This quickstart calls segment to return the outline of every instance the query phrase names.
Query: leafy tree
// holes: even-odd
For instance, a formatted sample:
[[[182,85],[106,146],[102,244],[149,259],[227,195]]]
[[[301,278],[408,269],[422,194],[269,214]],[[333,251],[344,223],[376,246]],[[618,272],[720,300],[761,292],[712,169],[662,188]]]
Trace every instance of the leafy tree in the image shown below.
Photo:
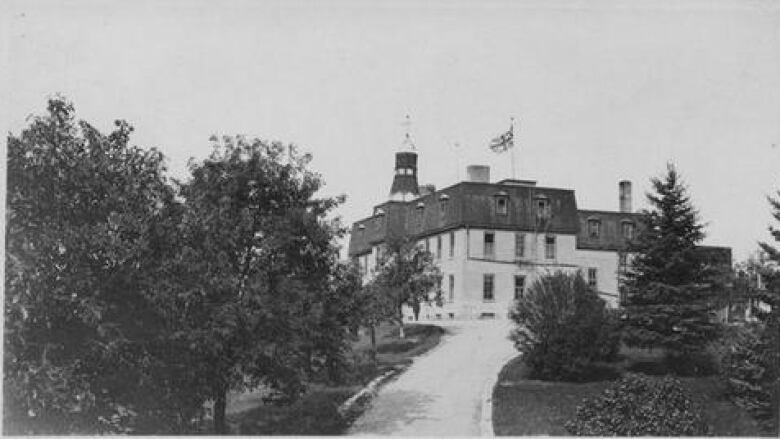
[[[358,310],[355,315],[358,319],[360,326],[368,328],[370,339],[370,347],[369,354],[372,365],[376,367],[377,357],[376,327],[386,321],[395,321],[397,308],[394,297],[387,293],[385,286],[381,285],[375,278],[368,282],[359,290],[358,301]]]
[[[335,368],[344,349],[348,309],[341,299],[349,294],[349,288],[331,288],[333,276],[346,276],[334,269],[337,251],[332,239],[339,233],[337,224],[326,220],[326,216],[342,199],[313,197],[322,185],[321,177],[307,169],[311,156],[298,154],[293,147],[236,137],[225,137],[220,141],[214,137],[214,152],[202,163],[190,162],[191,180],[181,187],[182,202],[177,241],[183,243],[177,253],[168,258],[161,270],[175,274],[175,285],[166,285],[159,296],[161,309],[167,309],[179,343],[187,348],[193,380],[191,387],[201,396],[214,400],[214,426],[217,433],[227,433],[225,418],[227,390],[261,386],[275,390],[282,399],[293,398],[301,392],[317,358],[325,358],[325,363]],[[176,294],[163,294],[172,289]]]
[[[372,282],[371,291],[381,300],[387,300],[390,305],[386,307],[380,302],[379,307],[390,311],[388,318],[397,322],[399,326],[399,337],[404,338],[403,306],[417,307],[420,303],[429,303],[440,300],[441,292],[438,288],[441,280],[441,274],[430,253],[410,242],[401,240],[395,240],[388,243],[388,253],[384,262],[378,269]]]
[[[114,130],[106,136],[86,122],[74,120],[74,106],[60,97],[48,101],[48,115],[35,117],[19,136],[8,135],[8,173],[5,295],[4,382],[4,433],[86,433],[131,431],[135,419],[148,414],[139,408],[145,399],[165,399],[165,386],[150,385],[150,375],[157,360],[149,348],[160,332],[164,332],[164,321],[144,295],[144,286],[151,281],[147,276],[158,263],[150,240],[163,207],[174,195],[164,176],[163,154],[128,145],[132,128],[126,121],[116,121]]]
[[[707,342],[717,335],[717,326],[713,323],[712,302],[707,282],[711,275],[697,251],[695,246],[705,237],[698,213],[692,205],[687,191],[673,165],[669,163],[665,177],[651,180],[655,192],[646,195],[652,206],[651,210],[643,212],[643,226],[635,243],[630,244],[630,251],[635,254],[630,268],[625,275],[625,299],[623,305],[626,311],[625,339],[628,345],[651,348],[663,347],[675,357],[699,352]]]
[[[588,378],[592,371],[594,363],[613,359],[618,350],[620,338],[615,317],[595,291],[588,286],[581,273],[571,274],[558,272],[538,278],[516,302],[510,313],[510,318],[517,324],[510,336],[518,350],[523,353],[524,362],[528,365],[533,378],[555,380],[579,380]]]

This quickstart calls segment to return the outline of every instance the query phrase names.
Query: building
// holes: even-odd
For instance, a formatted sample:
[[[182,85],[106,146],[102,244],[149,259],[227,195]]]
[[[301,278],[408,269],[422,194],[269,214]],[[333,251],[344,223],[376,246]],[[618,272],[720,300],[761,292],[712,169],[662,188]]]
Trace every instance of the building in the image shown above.
[[[485,166],[467,166],[467,180],[439,190],[430,185],[420,186],[417,179],[417,154],[412,149],[396,153],[395,173],[388,201],[375,206],[371,216],[355,222],[351,229],[348,253],[368,279],[379,262],[389,239],[404,237],[416,241],[434,255],[442,274],[443,305],[422,307],[421,317],[463,319],[505,317],[511,304],[537,276],[554,271],[580,271],[612,308],[619,304],[619,273],[626,263],[625,245],[636,233],[641,216],[631,211],[631,182],[618,182],[618,211],[587,210],[578,208],[574,190],[538,186],[535,181],[506,179],[494,183],[490,181],[490,169]]]

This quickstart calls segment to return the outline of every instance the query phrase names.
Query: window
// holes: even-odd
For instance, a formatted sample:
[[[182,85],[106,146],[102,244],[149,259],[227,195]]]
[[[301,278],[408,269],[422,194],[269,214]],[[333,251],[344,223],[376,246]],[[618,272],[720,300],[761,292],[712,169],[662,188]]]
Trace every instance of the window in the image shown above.
[[[455,241],[455,236],[454,232],[450,232],[449,235],[449,256],[450,258],[454,257]]]
[[[453,273],[448,276],[449,283],[448,284],[448,299],[449,303],[453,303],[454,301],[454,282],[455,282]]]
[[[430,239],[428,238],[426,238],[424,242],[424,248],[426,252],[430,252]]]
[[[521,233],[515,233],[515,257],[520,258],[524,257],[525,251],[525,234]]]
[[[367,254],[362,257],[362,269],[361,271],[363,275],[366,275],[368,272],[368,264],[369,260],[368,258],[368,254]]]
[[[588,236],[593,239],[599,239],[601,230],[601,221],[597,219],[588,219]]]
[[[521,275],[514,275],[514,298],[519,299],[523,296],[525,283],[525,276]]]
[[[439,215],[440,221],[444,222],[447,216],[447,210],[449,203],[449,196],[446,194],[442,194],[439,198]]]
[[[537,219],[541,220],[545,220],[550,218],[550,206],[549,201],[546,197],[542,196],[538,196],[536,199],[537,215]]]
[[[592,289],[596,290],[597,288],[597,269],[595,268],[589,268],[588,271],[588,284]]]
[[[440,259],[441,258],[442,248],[442,239],[441,235],[437,235],[436,239],[437,241],[436,248],[437,246],[436,253],[436,259]]]
[[[377,247],[375,249],[375,267],[378,267],[380,264],[380,249],[381,248]]]
[[[555,259],[556,255],[556,241],[555,236],[551,235],[545,236],[545,257],[548,259]]]
[[[635,227],[633,223],[629,222],[623,222],[622,225],[622,233],[624,238],[629,240],[633,239],[634,235],[634,229]]]
[[[508,197],[504,196],[497,196],[496,199],[496,213],[500,215],[507,215],[508,209]]]
[[[494,242],[495,236],[493,232],[484,232],[484,247],[483,252],[484,258],[494,258],[495,253]]]
[[[483,301],[494,301],[494,274],[483,274]]]

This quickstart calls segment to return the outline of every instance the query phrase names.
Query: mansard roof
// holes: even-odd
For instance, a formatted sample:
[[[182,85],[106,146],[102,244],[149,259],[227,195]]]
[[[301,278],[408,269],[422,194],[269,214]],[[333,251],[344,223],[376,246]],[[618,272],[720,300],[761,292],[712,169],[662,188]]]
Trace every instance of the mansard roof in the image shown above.
[[[391,237],[407,236],[414,239],[456,228],[467,227],[575,235],[579,229],[576,201],[573,190],[532,186],[473,182],[462,182],[407,202],[386,202],[375,207],[375,215],[356,222],[352,227],[348,254],[354,256],[370,251],[372,246],[384,242]],[[537,204],[539,200],[546,200],[550,212],[549,221],[537,221]],[[497,211],[496,197],[503,197],[507,200],[506,215]]]
[[[626,240],[623,235],[622,224],[627,222],[634,224],[635,230],[634,237],[638,232],[641,225],[642,216],[638,213],[595,210],[578,210],[579,230],[576,239],[576,245],[577,249],[590,250],[599,250],[616,251],[624,249],[626,245]],[[588,226],[590,220],[598,221],[601,223],[599,237],[594,237],[590,236]]]

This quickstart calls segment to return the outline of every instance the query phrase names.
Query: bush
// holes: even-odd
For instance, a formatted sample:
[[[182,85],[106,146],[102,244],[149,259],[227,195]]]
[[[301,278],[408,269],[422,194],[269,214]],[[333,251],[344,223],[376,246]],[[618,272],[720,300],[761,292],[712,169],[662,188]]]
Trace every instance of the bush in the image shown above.
[[[671,377],[653,378],[637,374],[628,374],[597,397],[585,399],[582,404],[578,406],[575,419],[565,424],[567,431],[575,435],[626,436],[649,435],[675,436],[682,435],[704,435],[709,432],[709,428],[702,418],[701,409],[691,401],[679,381]]]
[[[589,287],[580,274],[572,275],[559,272],[538,279],[516,303],[510,314],[517,326],[511,336],[517,349],[524,354],[524,360],[529,367],[531,378],[554,380],[585,380],[589,378],[597,362],[614,360],[620,345],[617,315],[606,308],[603,300]]]
[[[728,350],[723,359],[721,366],[721,376],[726,386],[728,395],[738,405],[748,410],[753,416],[759,420],[764,428],[776,432],[778,420],[778,374],[775,353],[777,349],[771,333],[761,325],[736,328],[733,335],[728,339]]]
[[[683,354],[668,353],[664,358],[664,365],[669,372],[678,376],[709,376],[718,373],[719,366],[717,358],[708,350],[704,350],[699,352],[694,352]]]
[[[417,346],[419,340],[415,339],[403,339],[399,340],[395,340],[391,342],[378,345],[377,349],[377,353],[401,353],[406,352],[412,349]]]

